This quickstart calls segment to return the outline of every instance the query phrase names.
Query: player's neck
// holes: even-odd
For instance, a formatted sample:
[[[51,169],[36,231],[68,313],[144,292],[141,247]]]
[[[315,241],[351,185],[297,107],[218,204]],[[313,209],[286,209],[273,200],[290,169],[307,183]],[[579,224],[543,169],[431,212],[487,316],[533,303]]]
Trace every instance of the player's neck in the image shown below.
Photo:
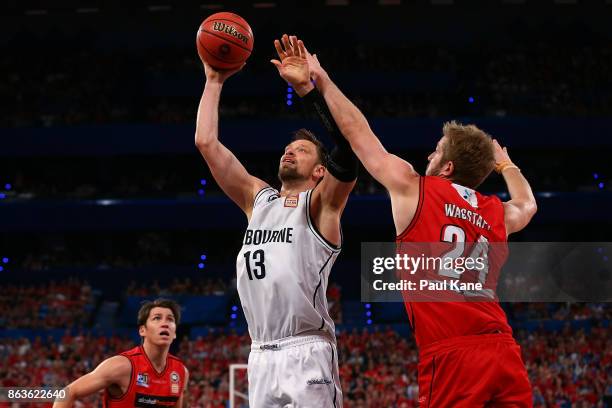
[[[145,354],[146,352],[147,357],[157,372],[161,372],[165,369],[168,352],[169,352],[168,347],[162,346],[158,346],[145,342],[144,341],[143,347]]]
[[[297,180],[295,181],[287,181],[282,184],[280,192],[280,196],[287,196],[298,195],[302,192],[313,188],[317,185],[309,180]]]

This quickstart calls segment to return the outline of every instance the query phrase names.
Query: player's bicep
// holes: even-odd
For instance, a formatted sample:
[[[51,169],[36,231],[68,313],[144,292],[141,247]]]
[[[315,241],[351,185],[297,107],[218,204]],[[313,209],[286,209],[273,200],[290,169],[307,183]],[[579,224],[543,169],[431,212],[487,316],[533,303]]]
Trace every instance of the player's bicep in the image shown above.
[[[370,169],[366,168],[371,175],[391,193],[399,191],[404,192],[413,188],[417,188],[419,183],[419,175],[414,169],[412,165],[406,161],[395,155],[386,152],[370,159]]]
[[[216,182],[228,197],[238,205],[245,213],[249,214],[252,208],[254,196],[260,190],[268,184],[251,175],[233,153],[222,144],[218,142],[208,149],[200,151],[206,162]]]

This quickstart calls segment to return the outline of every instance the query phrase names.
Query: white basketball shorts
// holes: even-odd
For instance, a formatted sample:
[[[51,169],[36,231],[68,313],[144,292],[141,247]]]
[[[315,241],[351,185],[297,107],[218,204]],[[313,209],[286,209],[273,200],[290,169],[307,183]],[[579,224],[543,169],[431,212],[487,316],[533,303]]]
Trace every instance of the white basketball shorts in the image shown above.
[[[337,348],[328,338],[316,336],[297,336],[266,343],[253,342],[248,362],[249,402],[250,408],[267,408],[271,407],[294,408],[342,408],[342,395],[339,377]]]

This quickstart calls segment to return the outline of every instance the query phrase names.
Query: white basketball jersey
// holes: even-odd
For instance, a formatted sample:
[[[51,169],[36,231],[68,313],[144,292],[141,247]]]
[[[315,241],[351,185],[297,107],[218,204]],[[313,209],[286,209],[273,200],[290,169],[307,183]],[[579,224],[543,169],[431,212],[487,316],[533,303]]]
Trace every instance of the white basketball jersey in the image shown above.
[[[340,251],[322,237],[312,223],[309,212],[311,191],[303,192],[296,196],[281,197],[278,191],[267,186],[256,195],[251,219],[243,239],[243,245],[237,257],[237,287],[252,341],[265,342],[302,334],[321,334],[335,341],[335,326],[329,315],[326,294],[330,270]]]

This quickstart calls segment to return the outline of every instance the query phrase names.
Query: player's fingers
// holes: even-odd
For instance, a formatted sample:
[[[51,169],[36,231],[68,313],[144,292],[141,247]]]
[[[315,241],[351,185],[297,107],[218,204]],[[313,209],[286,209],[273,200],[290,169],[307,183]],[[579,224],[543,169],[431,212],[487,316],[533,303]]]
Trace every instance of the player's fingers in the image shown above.
[[[269,61],[278,68],[281,69],[279,68],[283,65],[282,64],[279,60],[273,59]]]
[[[281,43],[279,40],[274,40],[274,44],[275,48],[280,60],[282,61],[285,57],[286,55],[282,48]]]
[[[300,52],[298,45],[298,41],[296,36],[290,36],[290,43],[295,56],[301,57]]]
[[[303,41],[299,40],[298,43],[299,50],[300,52],[300,56],[304,58],[306,58],[307,54]]]
[[[282,42],[285,49],[285,52],[287,56],[292,56],[293,54],[293,52],[291,46],[289,42],[289,38],[287,34],[284,34],[282,37]]]

